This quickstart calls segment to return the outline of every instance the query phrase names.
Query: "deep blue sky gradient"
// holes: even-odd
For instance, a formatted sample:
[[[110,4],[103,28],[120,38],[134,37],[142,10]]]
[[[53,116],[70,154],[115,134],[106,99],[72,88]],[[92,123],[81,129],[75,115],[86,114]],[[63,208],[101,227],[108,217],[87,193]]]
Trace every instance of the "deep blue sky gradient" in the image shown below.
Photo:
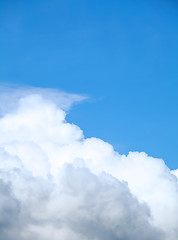
[[[90,95],[90,100],[73,108],[67,118],[82,128],[86,137],[98,137],[112,144],[117,151],[126,154],[130,151],[145,151],[151,156],[163,158],[171,169],[178,167],[178,37],[178,1],[158,0],[129,0],[123,1],[115,0],[111,1],[99,0],[34,0],[30,1],[18,0],[0,0],[0,83],[57,88],[69,92]]]

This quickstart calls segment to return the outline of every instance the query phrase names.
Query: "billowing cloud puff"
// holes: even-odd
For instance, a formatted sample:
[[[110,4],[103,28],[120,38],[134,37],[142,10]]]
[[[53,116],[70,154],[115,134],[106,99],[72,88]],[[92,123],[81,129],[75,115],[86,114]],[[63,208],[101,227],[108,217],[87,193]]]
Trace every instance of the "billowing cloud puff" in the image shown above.
[[[150,157],[143,153],[131,152],[126,156],[115,152],[110,144],[96,138],[84,138],[83,132],[78,126],[66,122],[64,110],[70,106],[75,101],[80,101],[84,98],[77,95],[65,95],[65,99],[54,94],[45,90],[33,89],[33,91],[12,92],[11,97],[15,96],[14,103],[2,108],[2,116],[0,120],[0,231],[2,240],[29,240],[33,239],[40,240],[91,240],[134,240],[176,240],[178,235],[178,185],[177,170],[171,172],[163,160]],[[64,108],[64,102],[69,102]]]

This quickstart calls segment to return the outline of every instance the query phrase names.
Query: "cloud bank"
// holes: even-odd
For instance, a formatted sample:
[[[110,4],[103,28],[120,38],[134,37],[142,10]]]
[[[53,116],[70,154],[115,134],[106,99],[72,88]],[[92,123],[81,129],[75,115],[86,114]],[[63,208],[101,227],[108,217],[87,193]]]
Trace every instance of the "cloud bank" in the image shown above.
[[[114,151],[111,145],[97,138],[85,138],[82,131],[78,126],[65,121],[65,111],[75,102],[84,100],[82,96],[54,92],[50,90],[33,89],[33,91],[29,90],[4,91],[5,95],[1,95],[0,142],[0,230],[1,240],[29,240],[33,239],[40,240],[92,240],[134,240],[176,240],[178,235],[178,170],[172,171],[166,166],[163,160],[147,156],[145,152],[131,152],[126,156]]]

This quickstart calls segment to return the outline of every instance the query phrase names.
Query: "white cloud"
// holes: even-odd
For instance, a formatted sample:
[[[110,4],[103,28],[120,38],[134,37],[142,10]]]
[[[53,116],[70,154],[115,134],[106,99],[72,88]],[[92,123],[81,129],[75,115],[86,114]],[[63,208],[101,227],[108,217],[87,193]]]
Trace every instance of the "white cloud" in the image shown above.
[[[132,152],[125,156],[114,151],[111,145],[97,138],[84,138],[82,130],[77,125],[66,123],[64,108],[69,107],[77,99],[83,100],[79,97],[74,99],[69,94],[64,94],[66,99],[53,97],[54,91],[49,94],[42,89],[32,90],[10,92],[12,96],[18,96],[14,102],[7,110],[3,110],[3,115],[0,121],[0,205],[1,212],[0,229],[2,240],[28,240],[32,239],[43,240],[53,239],[80,240],[103,240],[107,239],[116,240],[128,240],[132,239],[143,240],[176,240],[178,233],[178,185],[176,173],[169,170],[163,160],[149,157],[144,153]],[[10,98],[6,90],[6,96]]]

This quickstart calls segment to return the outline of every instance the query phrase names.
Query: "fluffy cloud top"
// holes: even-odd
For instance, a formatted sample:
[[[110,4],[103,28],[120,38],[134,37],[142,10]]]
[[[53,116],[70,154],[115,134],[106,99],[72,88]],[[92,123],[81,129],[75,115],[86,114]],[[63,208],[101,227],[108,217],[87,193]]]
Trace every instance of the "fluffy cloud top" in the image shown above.
[[[66,122],[64,109],[68,108],[75,101],[82,101],[81,96],[64,94],[66,98],[56,98],[51,91],[49,95],[45,90],[34,90],[11,94],[16,97],[13,104],[8,105],[8,111],[2,111],[3,115],[0,120],[0,231],[2,240],[29,240],[33,239],[40,240],[91,240],[129,240],[133,239],[142,240],[176,240],[178,235],[178,185],[177,170],[171,172],[163,160],[150,157],[144,153],[130,152],[127,157],[114,151],[111,145],[97,138],[84,138],[82,130],[78,126]]]

